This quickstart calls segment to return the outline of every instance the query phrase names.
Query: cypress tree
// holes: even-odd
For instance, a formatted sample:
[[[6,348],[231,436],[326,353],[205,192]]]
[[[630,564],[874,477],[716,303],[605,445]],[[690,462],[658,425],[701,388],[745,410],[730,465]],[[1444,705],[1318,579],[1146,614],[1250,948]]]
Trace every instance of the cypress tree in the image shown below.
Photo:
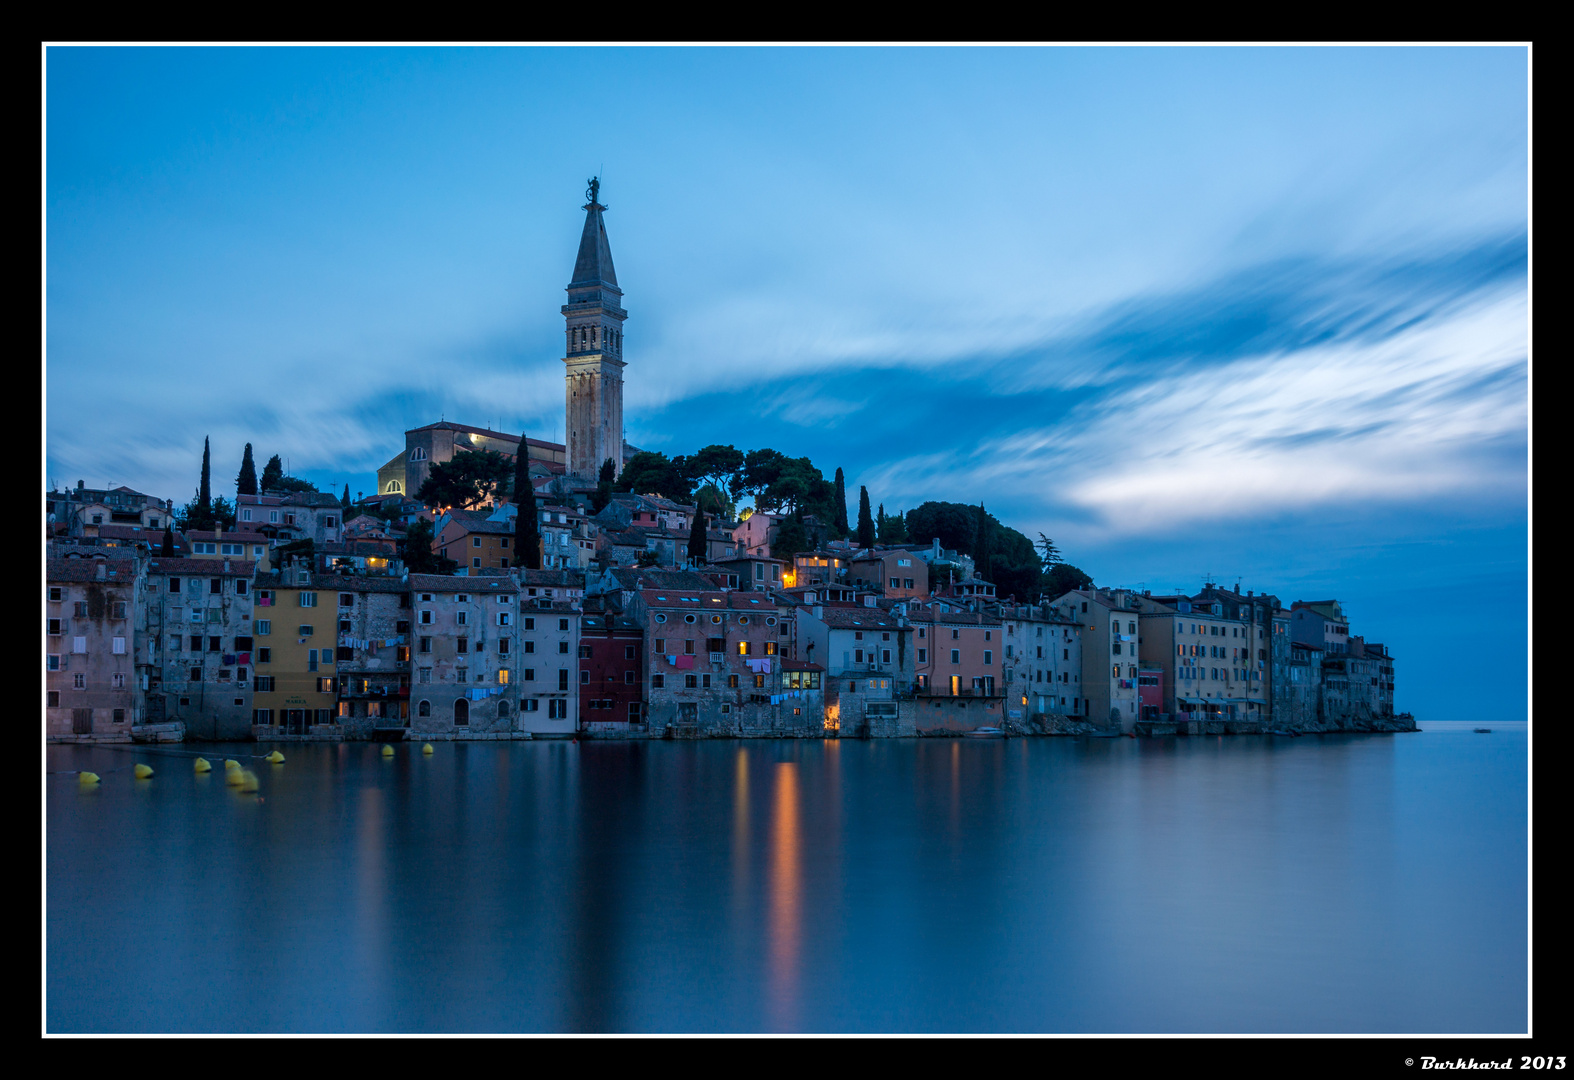
[[[346,484],[340,501],[342,509],[349,510],[351,506],[349,487],[347,483]]]
[[[979,504],[973,555],[975,566],[975,577],[984,580],[990,580],[992,568],[990,561],[990,544],[991,540],[988,517],[983,504]]]
[[[163,536],[160,552],[160,558],[169,558],[174,556],[174,539],[172,529],[167,523]]]
[[[866,487],[860,486],[860,493],[857,532],[858,543],[861,548],[873,548],[875,541],[875,530],[870,508],[870,502]]]
[[[254,462],[252,445],[247,443],[244,450],[243,459],[237,479],[237,495],[258,495],[258,482]]]
[[[692,562],[696,565],[705,561],[707,552],[706,533],[706,514],[696,506],[688,544],[688,554]]]
[[[598,482],[603,483],[610,483],[616,479],[616,466],[611,458],[607,458],[601,465],[598,478]]]
[[[513,484],[513,502],[517,510],[515,533],[515,556],[517,564],[529,569],[540,569],[542,557],[541,540],[537,518],[537,508],[533,485],[529,478],[528,456],[525,439],[522,434],[519,451],[515,457],[515,466]]]
[[[212,506],[210,480],[210,457],[209,440],[205,436],[198,501],[198,507],[204,519],[204,527],[207,523],[206,519],[211,517]]]
[[[276,454],[269,459],[264,468],[260,482],[260,493],[266,493],[275,489],[283,478],[284,472],[280,456]]]
[[[834,524],[839,537],[845,537],[849,535],[850,531],[847,518],[846,505],[845,482],[842,468],[838,467],[835,474],[835,507]]]

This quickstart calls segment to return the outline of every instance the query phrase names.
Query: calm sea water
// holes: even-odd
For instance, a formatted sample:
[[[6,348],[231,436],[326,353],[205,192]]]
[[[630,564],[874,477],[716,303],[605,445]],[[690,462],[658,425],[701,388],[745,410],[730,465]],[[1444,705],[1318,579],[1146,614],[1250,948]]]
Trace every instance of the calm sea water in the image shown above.
[[[261,798],[193,774],[190,759],[146,750],[50,746],[47,768],[100,771],[102,786],[84,792],[70,775],[47,776],[47,1029],[58,1032],[1494,1032],[1527,1030],[1527,735],[1520,726],[1486,736],[1459,729],[1393,736],[977,741],[440,744],[430,758],[404,747],[389,761],[372,745],[284,745],[285,765],[257,763]],[[207,753],[213,762],[270,748],[239,744]],[[131,778],[137,760],[158,770],[148,782]]]

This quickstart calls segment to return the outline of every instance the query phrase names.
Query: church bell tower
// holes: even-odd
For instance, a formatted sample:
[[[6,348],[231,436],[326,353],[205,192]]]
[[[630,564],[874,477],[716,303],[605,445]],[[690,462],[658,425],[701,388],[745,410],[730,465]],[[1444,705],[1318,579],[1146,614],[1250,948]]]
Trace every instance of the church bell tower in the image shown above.
[[[628,313],[620,306],[622,293],[618,286],[602,214],[608,208],[598,202],[599,178],[589,180],[585,222],[571,282],[567,285],[568,301],[561,309],[567,323],[566,382],[566,470],[569,476],[594,482],[604,461],[611,458],[617,473],[623,465],[622,379],[623,325]]]

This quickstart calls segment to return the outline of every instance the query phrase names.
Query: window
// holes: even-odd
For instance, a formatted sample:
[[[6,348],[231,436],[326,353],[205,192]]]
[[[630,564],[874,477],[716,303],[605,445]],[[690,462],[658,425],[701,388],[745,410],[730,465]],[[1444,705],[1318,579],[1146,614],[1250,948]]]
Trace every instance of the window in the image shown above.
[[[87,651],[87,640],[85,636],[76,636],[72,638],[73,645],[72,652],[75,654],[85,654]]]
[[[59,619],[48,619],[47,624],[48,634],[52,636],[57,636],[61,634],[62,630],[62,621]]]
[[[960,664],[960,650],[954,648],[951,652],[951,664]]]
[[[419,612],[418,622],[422,625],[429,625],[433,623],[432,611],[424,609]]]
[[[567,618],[559,619],[559,623],[558,630],[565,632],[569,630],[569,621]]]
[[[569,671],[561,668],[558,672],[558,690],[565,691],[569,689]]]
[[[64,590],[60,587],[49,587],[48,592],[48,599],[52,602],[61,602]]]
[[[660,689],[664,688],[664,674],[660,673],[653,673],[651,676],[651,682],[650,684],[652,689]]]
[[[496,618],[497,625],[501,627],[506,627],[511,625],[511,613],[507,612],[498,612]]]
[[[465,636],[456,637],[456,652],[461,654],[468,653],[469,649],[469,639]]]
[[[85,673],[77,673],[73,675],[73,689],[82,690],[86,690]]]
[[[254,681],[254,690],[260,693],[273,692],[274,688],[274,676],[257,676]]]
[[[698,684],[698,679],[696,675],[692,674],[685,675],[685,688],[697,688]]]
[[[587,670],[581,670],[581,684],[587,684],[590,682],[590,672]]]
[[[298,629],[298,636],[303,637],[307,637],[312,636],[314,632],[311,624],[301,624]]]
[[[959,629],[954,627],[951,630],[951,636],[953,640],[959,639]]]
[[[565,655],[569,653],[569,643],[566,641],[558,641],[558,653]]]
[[[418,651],[423,654],[427,654],[431,653],[432,637],[420,637]]]
[[[752,643],[747,640],[740,640],[738,643],[738,654],[742,656],[747,656],[751,654]]]
[[[917,663],[927,663],[927,649],[921,648],[917,650]]]
[[[77,618],[86,618],[88,614],[87,602],[83,601],[77,601],[74,605],[74,616]]]
[[[195,635],[190,636],[190,647],[189,651],[196,653],[202,651],[203,640],[201,636]]]
[[[59,707],[59,691],[47,691],[47,707]]]
[[[223,578],[215,578],[210,580],[210,585],[209,592],[216,595],[222,593]]]
[[[303,608],[310,607],[315,607],[317,602],[317,596],[315,592],[301,592],[299,595],[299,606]]]
[[[126,639],[123,637],[114,637],[112,640],[112,653],[116,655],[124,655],[126,652]]]

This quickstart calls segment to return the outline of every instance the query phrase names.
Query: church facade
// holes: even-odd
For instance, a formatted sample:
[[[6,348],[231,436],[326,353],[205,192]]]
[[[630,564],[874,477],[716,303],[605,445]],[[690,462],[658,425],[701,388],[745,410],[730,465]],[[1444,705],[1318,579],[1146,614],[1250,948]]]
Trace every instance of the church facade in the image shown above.
[[[565,391],[565,444],[528,439],[524,440],[533,475],[560,474],[570,487],[594,487],[604,460],[613,460],[615,473],[637,451],[623,440],[623,324],[626,319],[602,213],[609,208],[599,203],[599,180],[590,180],[586,216],[571,281],[566,288],[569,300],[560,309],[566,320]],[[521,435],[444,421],[405,431],[405,448],[378,470],[377,494],[413,497],[436,463],[448,461],[461,452],[493,450],[512,460],[520,453]]]

